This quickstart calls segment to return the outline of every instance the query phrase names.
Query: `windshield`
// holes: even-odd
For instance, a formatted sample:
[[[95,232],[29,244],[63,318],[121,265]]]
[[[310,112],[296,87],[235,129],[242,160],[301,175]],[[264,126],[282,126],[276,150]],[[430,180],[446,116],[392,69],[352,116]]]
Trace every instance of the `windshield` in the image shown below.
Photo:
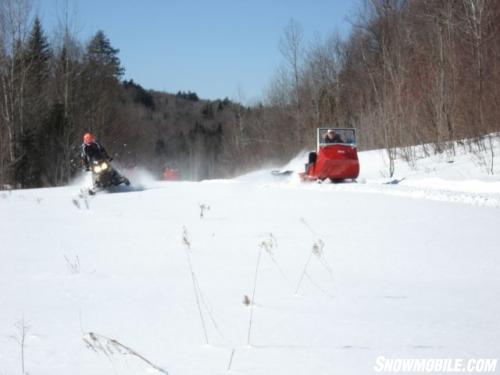
[[[354,129],[341,128],[322,128],[318,130],[318,144],[322,145],[331,144],[347,144],[354,145],[356,144],[355,131]]]

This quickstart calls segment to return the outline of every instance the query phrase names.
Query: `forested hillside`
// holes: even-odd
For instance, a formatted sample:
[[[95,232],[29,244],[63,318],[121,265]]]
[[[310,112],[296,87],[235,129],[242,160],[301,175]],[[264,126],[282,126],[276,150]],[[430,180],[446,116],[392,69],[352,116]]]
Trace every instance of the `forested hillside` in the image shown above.
[[[72,31],[67,20],[51,38],[27,0],[0,1],[0,186],[30,187],[64,185],[79,169],[79,148],[82,134],[87,131],[94,132],[124,168],[146,167],[159,177],[165,165],[178,167],[185,179],[200,179],[230,176],[266,163],[286,160],[301,149],[313,147],[314,128],[322,126],[354,127],[359,130],[360,147],[364,149],[387,148],[389,169],[393,173],[397,147],[402,147],[403,156],[411,163],[415,157],[413,145],[427,144],[427,153],[455,152],[452,140],[467,139],[462,146],[477,154],[481,165],[493,171],[496,156],[493,151],[491,134],[500,130],[500,3],[486,0],[372,0],[363,2],[353,21],[352,33],[344,39],[332,34],[311,42],[306,41],[300,24],[292,20],[285,29],[279,46],[284,59],[261,103],[248,107],[228,99],[205,101],[194,92],[163,93],[149,90],[131,80],[123,81],[125,67],[120,63],[118,46],[114,46],[104,31],[97,31],[89,41],[80,41]]]
[[[493,170],[494,157],[491,137],[485,135],[500,131],[500,2],[483,0],[366,0],[352,21],[353,29],[346,41],[333,35],[305,46],[300,25],[292,21],[285,30],[285,36],[281,44],[285,64],[274,80],[270,96],[270,104],[293,117],[297,141],[305,145],[303,136],[310,134],[315,127],[326,124],[356,127],[359,131],[359,138],[363,149],[387,148],[392,173],[397,145],[405,147],[403,156],[410,162],[414,161],[414,144],[433,144],[425,149],[429,152],[455,152],[450,140],[468,139],[464,146]]]

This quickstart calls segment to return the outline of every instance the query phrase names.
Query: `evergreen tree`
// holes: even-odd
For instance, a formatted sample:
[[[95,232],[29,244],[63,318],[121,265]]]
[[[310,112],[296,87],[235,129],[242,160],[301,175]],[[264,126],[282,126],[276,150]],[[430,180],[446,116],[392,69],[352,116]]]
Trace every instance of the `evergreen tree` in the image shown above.
[[[110,130],[116,120],[115,115],[118,100],[121,90],[120,80],[125,70],[121,67],[118,55],[119,50],[112,47],[110,42],[103,31],[98,31],[91,40],[87,46],[84,58],[84,65],[82,97],[84,98],[86,111],[87,122],[85,129],[102,134],[99,136],[103,139],[103,132]]]
[[[19,94],[18,119],[17,126],[19,135],[16,140],[16,146],[17,152],[16,161],[13,165],[15,180],[23,186],[30,187],[38,186],[42,183],[40,179],[43,173],[43,167],[40,156],[40,148],[36,141],[49,107],[48,83],[50,74],[50,62],[51,54],[48,42],[43,30],[40,20],[36,17],[31,31],[25,44],[20,43],[16,48],[16,54],[14,58],[18,59],[15,65],[19,70]]]
[[[49,76],[50,67],[49,66],[51,55],[50,47],[44,32],[40,20],[36,16],[32,30],[29,36],[25,53],[26,53],[26,62],[28,70],[28,80],[33,89],[40,91],[47,80]]]
[[[93,68],[99,69],[100,71],[110,75],[118,80],[124,75],[124,68],[121,67],[121,63],[118,57],[119,49],[112,48],[109,38],[107,38],[103,31],[99,30],[91,40],[87,47],[86,56],[86,60],[90,65]]]

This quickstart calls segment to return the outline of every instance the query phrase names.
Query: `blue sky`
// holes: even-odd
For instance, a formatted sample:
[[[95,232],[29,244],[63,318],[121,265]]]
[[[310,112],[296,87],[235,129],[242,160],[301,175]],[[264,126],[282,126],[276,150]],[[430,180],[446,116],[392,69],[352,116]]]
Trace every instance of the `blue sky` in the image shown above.
[[[348,20],[360,3],[356,0],[288,0],[256,0],[252,1],[234,0],[189,1],[172,0],[69,0],[70,8],[76,9],[78,38],[87,41],[99,28],[106,33],[114,47],[120,49],[119,56],[126,70],[125,79],[131,78],[146,88],[172,92],[194,90],[201,98],[213,99],[227,97],[249,103],[256,102],[262,95],[281,61],[278,45],[285,27],[292,17],[302,25],[306,42],[325,36],[337,31],[342,35],[346,36],[351,28]],[[67,0],[38,0],[36,6],[49,35],[54,29],[61,6]]]

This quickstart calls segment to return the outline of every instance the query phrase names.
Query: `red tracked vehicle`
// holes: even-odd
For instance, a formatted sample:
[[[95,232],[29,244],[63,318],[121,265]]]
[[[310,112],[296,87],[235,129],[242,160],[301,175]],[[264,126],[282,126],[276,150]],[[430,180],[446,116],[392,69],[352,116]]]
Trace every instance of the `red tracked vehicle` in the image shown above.
[[[355,129],[349,128],[319,128],[317,131],[317,151],[309,153],[309,160],[305,167],[305,172],[300,173],[300,176],[303,181],[310,181],[330,179],[335,182],[339,182],[349,180],[354,180],[358,177],[360,168],[357,153]]]

